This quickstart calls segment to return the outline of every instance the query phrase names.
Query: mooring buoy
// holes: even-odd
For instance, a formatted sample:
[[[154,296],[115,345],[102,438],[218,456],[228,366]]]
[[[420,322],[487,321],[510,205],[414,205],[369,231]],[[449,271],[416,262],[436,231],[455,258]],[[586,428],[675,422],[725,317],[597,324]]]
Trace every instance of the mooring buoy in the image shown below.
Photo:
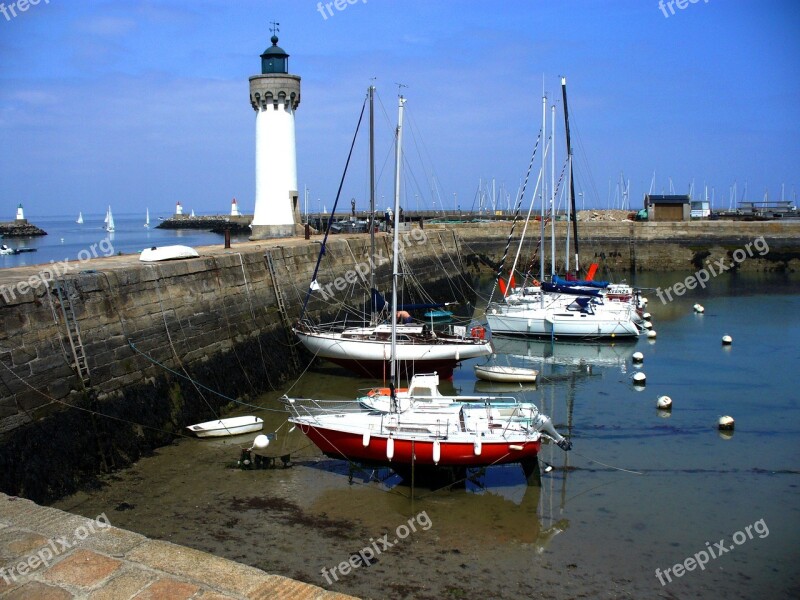
[[[724,345],[728,345],[732,344],[732,337],[729,335],[724,335],[722,338],[722,344]]]
[[[724,431],[730,431],[734,429],[735,420],[730,416],[721,416],[718,422],[718,426],[719,430]]]
[[[657,399],[657,408],[661,410],[672,410],[672,400],[669,396],[663,395]]]
[[[632,356],[632,361],[635,363],[642,363],[644,359],[644,357],[642,353],[637,351]]]

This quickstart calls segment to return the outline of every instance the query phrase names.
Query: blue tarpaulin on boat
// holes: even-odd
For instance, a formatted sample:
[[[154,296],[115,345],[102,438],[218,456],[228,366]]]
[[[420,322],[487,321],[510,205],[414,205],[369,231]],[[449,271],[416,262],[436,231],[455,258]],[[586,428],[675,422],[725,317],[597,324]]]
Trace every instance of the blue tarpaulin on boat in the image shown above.
[[[552,282],[553,284],[560,285],[578,287],[605,288],[609,286],[609,282],[607,281],[574,280],[565,280],[556,275],[553,275]]]

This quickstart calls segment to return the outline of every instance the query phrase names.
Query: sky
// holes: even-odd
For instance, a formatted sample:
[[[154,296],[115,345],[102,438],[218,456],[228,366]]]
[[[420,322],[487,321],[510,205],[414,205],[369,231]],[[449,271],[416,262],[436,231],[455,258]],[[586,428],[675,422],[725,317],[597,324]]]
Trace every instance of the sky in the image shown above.
[[[332,208],[368,85],[376,85],[376,154],[379,204],[389,204],[393,191],[393,138],[399,90],[406,97],[404,207],[472,210],[491,204],[493,180],[495,209],[513,205],[542,124],[542,94],[547,94],[547,129],[550,136],[550,104],[556,105],[555,152],[557,177],[565,162],[560,76],[566,77],[579,209],[621,206],[624,188],[631,209],[641,207],[644,193],[687,193],[693,181],[695,198],[714,193],[715,208],[729,209],[734,182],[738,200],[794,199],[800,185],[800,3],[790,0],[494,0],[339,0],[338,4],[305,0],[81,0],[0,0],[0,219],[12,219],[20,202],[29,217],[103,212],[110,203],[116,213],[171,213],[177,201],[199,214],[227,213],[234,196],[245,213],[252,213],[254,200],[255,113],[250,105],[248,77],[260,73],[260,55],[270,44],[271,22],[279,23],[279,44],[289,55],[289,71],[302,77],[301,101],[296,114],[298,190],[309,211]],[[342,210],[368,207],[367,135],[363,126],[342,191]],[[524,205],[528,205],[540,166],[535,164]]]

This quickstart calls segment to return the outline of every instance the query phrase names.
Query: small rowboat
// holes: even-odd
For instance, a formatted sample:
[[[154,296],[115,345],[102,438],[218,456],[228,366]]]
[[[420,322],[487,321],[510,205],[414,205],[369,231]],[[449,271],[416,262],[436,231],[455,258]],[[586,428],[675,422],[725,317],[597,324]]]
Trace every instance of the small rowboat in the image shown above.
[[[240,416],[206,422],[188,426],[187,429],[198,437],[217,437],[237,435],[258,431],[263,428],[263,419],[252,416]]]
[[[538,371],[528,368],[498,365],[475,365],[474,370],[476,377],[485,381],[502,382],[535,382],[538,375]]]

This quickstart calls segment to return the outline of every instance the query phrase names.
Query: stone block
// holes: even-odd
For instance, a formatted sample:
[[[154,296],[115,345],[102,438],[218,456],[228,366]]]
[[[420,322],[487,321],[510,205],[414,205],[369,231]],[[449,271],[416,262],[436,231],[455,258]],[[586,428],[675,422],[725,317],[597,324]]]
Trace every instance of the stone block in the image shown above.
[[[79,549],[74,551],[44,573],[44,578],[52,583],[65,584],[85,588],[91,588],[105,579],[122,565],[121,561],[84,549]]]

